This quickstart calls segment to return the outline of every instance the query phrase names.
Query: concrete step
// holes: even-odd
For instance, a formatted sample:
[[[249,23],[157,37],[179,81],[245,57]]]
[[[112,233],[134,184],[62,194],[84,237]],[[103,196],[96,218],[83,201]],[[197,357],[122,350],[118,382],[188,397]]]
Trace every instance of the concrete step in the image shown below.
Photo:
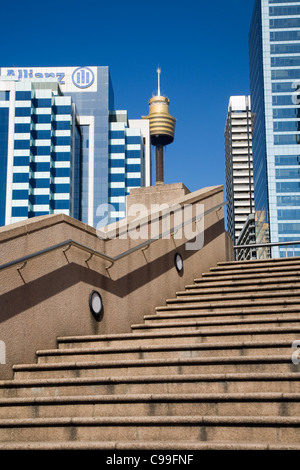
[[[279,355],[292,355],[295,350],[290,341],[253,342],[249,342],[223,343],[214,343],[166,345],[164,344],[155,346],[147,345],[142,346],[97,348],[98,347],[59,349],[37,351],[37,355],[38,363],[49,363],[83,361],[114,360],[121,360],[154,359],[176,357],[180,358],[191,357],[204,357],[217,356],[223,357],[227,355],[231,357],[236,356]]]
[[[276,274],[276,276],[259,276],[251,275],[250,277],[246,275],[242,275],[241,277],[233,276],[234,277],[229,276],[224,280],[220,279],[220,277],[215,278],[199,278],[194,280],[196,281],[192,284],[185,285],[185,290],[189,291],[193,289],[197,289],[202,291],[202,289],[223,289],[233,288],[233,290],[240,288],[256,289],[256,287],[269,287],[275,285],[279,285],[289,283],[296,285],[299,283],[299,275],[283,275],[281,276]]]
[[[228,319],[224,317],[216,320],[210,318],[206,320],[201,319],[199,320],[195,319],[195,316],[186,315],[182,314],[174,318],[170,315],[166,318],[159,315],[149,318],[147,317],[144,324],[131,326],[134,329],[139,326],[143,329],[150,327],[159,328],[168,327],[176,328],[179,323],[181,328],[197,327],[198,328],[202,327],[208,330],[218,327],[224,326],[225,327],[230,327],[233,325],[243,328],[247,326],[280,326],[284,327],[289,326],[295,326],[299,325],[299,316],[281,314],[280,316],[276,315],[265,317],[262,315],[258,318],[257,316],[253,318],[246,317],[242,319],[238,318],[232,318]]]
[[[275,372],[279,370],[282,372],[295,372],[299,371],[299,365],[293,364],[292,359],[290,355],[272,356],[222,357],[187,358],[149,359],[114,361],[96,361],[68,362],[37,364],[24,364],[13,366],[15,380],[25,380],[39,378],[56,378],[95,377],[107,377],[119,375],[159,375],[192,374],[196,372],[201,374],[236,373],[241,373],[245,374],[253,372]]]
[[[285,282],[279,283],[279,282],[260,284],[262,283],[258,283],[250,286],[246,283],[241,285],[230,285],[226,287],[220,287],[219,284],[213,287],[209,287],[201,286],[201,289],[197,284],[186,286],[186,289],[183,291],[177,291],[176,294],[177,297],[194,296],[202,296],[204,297],[209,294],[214,296],[225,297],[229,294],[245,294],[249,295],[253,294],[260,293],[270,296],[275,292],[287,294],[296,290],[300,290],[300,279],[290,282]]]
[[[283,258],[277,258],[261,260],[250,260],[246,262],[240,260],[232,261],[218,262],[216,267],[212,267],[211,271],[222,269],[225,270],[231,270],[232,268],[245,270],[254,268],[263,269],[270,267],[300,266],[300,257],[294,257],[290,258],[281,259]]]
[[[223,301],[237,301],[249,299],[253,300],[271,298],[273,299],[280,298],[284,299],[289,298],[291,299],[300,297],[300,288],[293,286],[291,283],[288,288],[285,289],[274,286],[271,290],[270,288],[261,290],[260,288],[254,289],[248,288],[248,291],[243,291],[221,292],[217,289],[209,294],[205,293],[200,289],[195,290],[191,292],[182,292],[176,293],[176,298],[169,299],[165,300],[167,304],[193,302],[200,302]]]
[[[266,275],[272,273],[286,273],[295,272],[300,270],[300,262],[299,261],[295,262],[292,262],[288,264],[281,264],[258,265],[254,265],[242,264],[237,266],[217,267],[212,267],[208,273],[202,273],[202,276],[212,276],[233,275],[237,275],[245,273],[250,274],[262,275]]]
[[[253,393],[243,394],[239,393],[217,394],[170,394],[113,395],[100,395],[71,397],[67,396],[58,397],[22,398],[0,399],[0,419],[24,419],[66,417],[81,417],[94,416],[102,417],[117,416],[121,417],[132,416],[192,416],[196,415],[207,416],[235,416],[239,415],[246,416],[300,416],[300,394],[282,393]]]
[[[152,465],[161,465],[161,461],[158,454],[153,454],[153,450],[158,451],[174,451],[175,455],[167,462],[183,465],[189,465],[195,462],[196,458],[194,454],[187,454],[186,452],[205,451],[264,451],[268,450],[275,451],[300,451],[300,445],[284,444],[280,443],[241,442],[235,443],[216,441],[203,442],[197,441],[190,441],[188,442],[179,440],[165,442],[149,441],[94,441],[73,441],[63,442],[59,441],[45,442],[10,442],[0,443],[0,450],[7,451],[50,451],[112,451],[117,452],[130,451],[132,456],[134,452],[147,451],[151,453],[147,460]],[[138,466],[141,461],[131,461],[132,466]],[[184,451],[185,453],[178,455],[178,451]],[[247,457],[247,463],[249,460],[249,453]]]
[[[95,335],[79,336],[59,337],[57,340],[59,349],[88,348],[112,348],[155,346],[167,345],[216,343],[215,344],[232,342],[269,341],[289,341],[291,345],[300,335],[300,326],[296,327],[288,327],[284,328],[275,326],[271,327],[273,328],[252,326],[247,329],[240,331],[235,328],[215,328],[213,331],[203,332],[195,328],[190,331],[181,331],[180,328],[175,328],[170,331],[159,332],[154,329],[149,332],[145,332],[141,329],[132,333],[112,335]]]
[[[283,269],[278,268],[275,270],[267,270],[263,273],[259,273],[255,270],[241,271],[237,270],[230,272],[224,271],[203,273],[201,277],[193,279],[195,283],[210,282],[214,282],[231,281],[233,282],[242,280],[246,280],[251,281],[257,279],[261,276],[265,278],[271,278],[275,279],[289,277],[293,276],[299,277],[300,269],[295,269],[291,268]]]
[[[272,317],[247,319],[229,319],[231,320],[222,319],[214,321],[212,320],[205,321],[190,319],[188,318],[185,320],[181,318],[165,320],[150,320],[142,324],[132,325],[133,331],[142,331],[147,332],[154,331],[158,332],[167,331],[173,331],[178,328],[182,331],[201,331],[202,334],[210,333],[219,328],[220,333],[228,334],[228,329],[234,326],[239,334],[246,333],[248,328],[258,327],[265,328],[279,327],[283,329],[292,327],[296,328],[300,328],[299,320],[299,316],[288,316],[280,317],[274,316]]]
[[[188,301],[180,301],[179,299],[169,300],[167,305],[156,307],[156,312],[168,310],[177,310],[192,309],[205,310],[209,311],[213,309],[218,309],[222,310],[226,308],[231,308],[232,312],[242,308],[257,307],[264,309],[273,306],[281,306],[285,307],[292,306],[300,306],[300,295],[295,297],[290,297],[288,298],[284,297],[264,298],[266,297],[257,298],[253,297],[236,299],[225,299],[205,301],[199,301],[199,299],[191,297]]]
[[[15,419],[0,420],[0,442],[19,442],[32,441],[36,442],[94,441],[98,440],[107,442],[116,441],[120,442],[127,441],[158,442],[178,441],[195,442],[211,442],[219,441],[235,443],[258,441],[262,443],[299,445],[300,439],[300,417],[275,417],[271,416],[255,417],[242,416],[236,417],[228,416],[178,416],[170,417],[163,416],[159,417],[119,417],[59,418]]]
[[[4,381],[0,382],[0,397],[4,398],[33,397],[84,396],[104,395],[145,394],[193,394],[197,393],[201,394],[254,393],[268,393],[272,392],[279,393],[300,393],[300,373],[299,368],[294,372],[252,372],[247,374],[239,373],[199,374],[199,373],[163,376],[159,375],[143,375],[135,376],[131,375],[103,377],[59,378],[46,378]]]
[[[219,310],[211,312],[201,311],[200,312],[196,309],[190,311],[186,309],[181,310],[179,309],[174,311],[171,307],[163,310],[158,309],[156,314],[150,315],[145,315],[144,318],[145,324],[150,324],[150,322],[156,322],[160,321],[164,322],[168,321],[172,322],[186,320],[184,321],[193,320],[206,322],[233,321],[245,320],[254,321],[262,321],[267,318],[271,319],[300,318],[300,306],[282,308],[281,306],[274,306],[270,309],[252,308],[232,311],[232,309]]]

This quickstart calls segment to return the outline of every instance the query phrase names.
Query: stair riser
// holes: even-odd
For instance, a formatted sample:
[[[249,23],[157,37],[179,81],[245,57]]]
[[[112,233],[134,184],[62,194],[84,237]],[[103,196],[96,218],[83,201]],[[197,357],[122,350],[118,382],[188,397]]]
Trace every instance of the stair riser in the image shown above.
[[[7,389],[0,388],[0,396],[6,398],[29,397],[77,396],[84,395],[84,396],[103,395],[137,394],[178,393],[205,393],[209,394],[218,393],[249,393],[262,392],[300,393],[300,380],[273,380],[271,379],[249,380],[217,379],[210,378],[212,380],[172,381],[128,381],[105,383],[78,383],[66,385],[61,384],[47,385],[40,385],[6,388]]]
[[[281,325],[283,321],[290,323],[291,318],[295,318],[297,314],[288,312],[286,313],[281,311],[268,314],[251,313],[247,314],[227,315],[220,315],[216,314],[208,316],[198,313],[192,312],[188,314],[184,313],[184,314],[175,313],[167,316],[162,314],[154,315],[150,318],[145,317],[144,324],[147,325],[158,324],[158,322],[174,324],[175,323],[181,323],[187,321],[196,322],[194,321],[202,322],[205,327],[205,323],[214,327],[217,325],[224,326],[247,323],[251,325],[256,324],[260,325],[266,323],[267,319],[273,323]],[[300,324],[300,311],[299,313],[299,317],[293,321],[299,326]]]
[[[295,299],[286,298],[278,299],[268,299],[260,300],[256,299],[245,301],[229,300],[231,301],[207,302],[196,302],[194,299],[189,302],[170,302],[165,306],[156,307],[156,313],[165,312],[170,312],[185,313],[199,311],[203,311],[221,313],[227,312],[228,313],[232,312],[239,313],[255,311],[262,311],[266,313],[270,311],[278,310],[289,311],[289,308],[299,313],[300,307],[300,297],[296,297]]]
[[[64,426],[48,426],[16,428],[0,428],[0,442],[29,441],[41,442],[74,441],[112,441],[123,442],[127,440],[152,442],[153,441],[163,442],[174,441],[182,441],[186,440],[187,443],[193,441],[207,442],[211,441],[240,442],[263,442],[299,444],[300,438],[300,429],[294,426],[276,426],[268,427],[240,425],[205,425],[200,423],[197,425],[181,424],[159,425],[139,425],[135,424],[129,425],[110,425],[78,426],[74,425]]]
[[[118,360],[120,361],[125,360],[150,359],[172,358],[177,357],[182,359],[187,358],[206,357],[217,356],[222,357],[226,356],[230,357],[237,356],[256,356],[260,355],[269,356],[290,354],[291,357],[295,349],[291,349],[291,345],[279,347],[247,348],[233,348],[207,349],[191,350],[193,349],[178,351],[174,350],[166,351],[162,350],[152,352],[148,351],[111,353],[83,354],[78,353],[66,355],[54,355],[40,356],[38,359],[38,364],[68,362],[72,362]]]
[[[275,292],[287,292],[296,290],[300,290],[300,283],[299,279],[295,278],[290,283],[286,282],[278,283],[275,282],[263,283],[260,281],[255,284],[251,282],[251,286],[247,283],[239,285],[238,283],[222,286],[221,287],[219,283],[215,283],[210,286],[206,286],[203,282],[201,285],[201,289],[197,284],[192,285],[188,285],[185,287],[185,291],[179,291],[177,294],[178,298],[189,295],[198,295],[202,296],[209,295],[213,295],[226,296],[232,294],[244,294],[255,293],[269,294],[271,295]]]
[[[290,298],[299,298],[300,290],[294,286],[288,289],[278,288],[280,287],[275,287],[271,290],[265,290],[261,291],[249,286],[249,289],[239,292],[234,289],[232,293],[228,292],[221,292],[217,287],[212,293],[206,294],[201,290],[196,290],[192,292],[178,293],[174,299],[169,299],[172,301],[180,301],[185,302],[192,301],[195,299],[201,301],[201,302],[215,300],[220,300],[224,301],[231,300],[244,300],[249,299],[283,298],[283,299]]]
[[[190,374],[196,373],[201,374],[239,373],[244,374],[254,372],[268,372],[268,373],[281,371],[282,372],[300,372],[300,365],[295,365],[291,362],[278,363],[274,360],[266,363],[255,362],[255,363],[228,363],[205,364],[201,363],[197,364],[178,364],[170,365],[166,364],[162,365],[161,364],[148,366],[136,366],[102,367],[59,369],[33,370],[15,371],[15,379],[20,380],[26,380],[48,378],[66,378],[89,377],[101,377],[120,376],[159,375]]]
[[[278,270],[279,271],[267,272],[253,272],[247,271],[231,273],[227,272],[219,273],[203,273],[202,277],[194,279],[194,283],[198,284],[207,283],[214,283],[216,284],[221,283],[224,281],[234,282],[238,282],[248,280],[248,282],[251,286],[251,282],[257,283],[259,279],[264,278],[264,279],[281,280],[286,280],[286,278],[295,277],[299,278],[300,274],[300,270],[293,271],[295,270],[282,271]]]
[[[202,334],[197,330],[190,335],[181,335],[176,337],[168,336],[162,338],[153,336],[149,338],[140,336],[140,338],[134,337],[134,339],[118,340],[114,340],[108,341],[102,340],[78,342],[64,342],[59,344],[59,349],[85,348],[118,347],[126,346],[127,347],[134,347],[146,345],[150,345],[154,346],[163,344],[167,345],[182,344],[197,344],[209,342],[217,342],[215,343],[234,341],[290,341],[291,346],[294,341],[300,339],[300,328],[295,331],[280,331],[275,332],[267,331],[254,331],[242,333],[232,329],[226,334],[221,332],[218,334],[212,332],[209,334]]]
[[[186,290],[195,289],[219,289],[223,288],[228,289],[228,288],[233,289],[234,293],[236,288],[243,288],[247,287],[255,289],[256,287],[263,288],[267,288],[274,285],[279,285],[287,283],[293,283],[293,285],[297,285],[299,282],[299,275],[292,275],[272,276],[268,277],[267,275],[259,277],[257,276],[251,276],[249,284],[249,277],[244,276],[244,278],[238,279],[235,276],[234,280],[230,277],[225,280],[221,280],[219,276],[215,279],[211,278],[205,278],[195,279],[194,283],[186,285],[185,288]]]
[[[184,401],[176,403],[166,401],[165,403],[156,402],[144,403],[135,402],[131,403],[122,402],[114,404],[114,403],[77,404],[45,405],[36,405],[0,407],[0,419],[23,419],[73,417],[83,417],[91,416],[100,417],[153,416],[236,416],[288,416],[293,417],[300,416],[300,403],[284,401],[253,401],[225,402],[219,401],[218,403],[210,402],[204,402],[200,403],[195,401],[189,402]]]
[[[186,332],[201,332],[202,335],[213,335],[216,329],[225,329],[220,334],[226,335],[226,329],[228,330],[233,328],[237,330],[233,334],[247,334],[247,330],[254,329],[270,329],[275,327],[284,329],[291,328],[297,328],[297,332],[293,333],[300,336],[299,320],[289,322],[277,320],[273,322],[253,323],[239,325],[238,323],[233,325],[220,325],[204,326],[200,324],[193,325],[193,321],[190,326],[184,322],[165,323],[161,322],[152,323],[150,326],[139,325],[135,325],[131,328],[135,331],[141,331],[144,333],[150,333],[154,331],[158,333],[175,332],[177,328],[181,333]]]
[[[234,267],[234,268],[229,267],[228,269],[218,268],[211,268],[210,272],[203,273],[202,275],[203,277],[212,276],[217,276],[228,275],[233,276],[237,275],[250,274],[261,275],[280,274],[284,275],[288,273],[289,275],[296,274],[300,271],[300,267],[299,263],[294,265],[286,266],[285,265],[272,267],[262,266],[257,266],[253,267],[248,265],[247,267],[243,269]]]

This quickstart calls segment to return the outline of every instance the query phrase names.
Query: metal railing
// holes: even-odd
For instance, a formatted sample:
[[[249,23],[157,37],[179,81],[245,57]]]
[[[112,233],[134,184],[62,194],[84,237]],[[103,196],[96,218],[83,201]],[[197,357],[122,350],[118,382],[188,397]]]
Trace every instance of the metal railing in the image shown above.
[[[228,203],[224,202],[208,210],[202,214],[194,217],[183,224],[178,225],[169,230],[158,234],[157,238],[148,239],[138,245],[119,254],[113,257],[78,242],[72,239],[68,239],[59,243],[25,256],[0,265],[0,271],[14,266],[19,265],[17,269],[19,270],[23,269],[29,260],[36,258],[59,249],[65,247],[64,253],[69,250],[72,246],[81,249],[90,254],[89,258],[85,261],[86,263],[94,256],[98,257],[110,262],[110,266],[106,267],[107,270],[111,268],[115,262],[137,251],[142,250],[158,240],[164,238],[167,234],[171,235],[178,231],[182,227],[198,221],[207,215],[213,212],[217,212]]]
[[[278,242],[261,243],[257,244],[236,245],[233,247],[235,252],[239,250],[246,249],[268,248],[278,247],[282,246],[286,248],[286,256],[288,251],[287,250],[289,246],[293,246],[293,256],[295,256],[295,245],[300,245],[300,240],[298,241]]]

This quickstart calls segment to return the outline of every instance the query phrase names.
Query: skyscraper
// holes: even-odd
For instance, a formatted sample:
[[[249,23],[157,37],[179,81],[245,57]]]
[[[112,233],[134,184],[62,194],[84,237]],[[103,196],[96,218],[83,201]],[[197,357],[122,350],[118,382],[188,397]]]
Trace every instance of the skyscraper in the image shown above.
[[[151,184],[150,141],[149,128],[142,119],[133,121],[128,120],[126,111],[115,111],[112,86],[108,67],[81,67],[17,68],[1,68],[0,81],[0,156],[1,162],[0,191],[0,226],[39,215],[63,212],[96,227],[102,216],[98,209],[103,205],[112,204],[109,219],[117,220],[124,217],[125,197],[132,187]],[[119,155],[118,168],[111,163]],[[113,193],[117,185],[118,195]]]
[[[268,0],[256,0],[249,35],[250,80],[252,111],[254,116],[253,151],[253,162],[256,216],[256,242],[272,241],[276,243],[286,241],[300,240],[300,154],[299,150],[300,138],[300,111],[298,89],[300,82],[300,1]],[[273,256],[285,256],[285,248],[273,248]]]
[[[226,188],[228,205],[227,206],[227,219],[228,231],[234,243],[236,243],[246,221],[249,215],[254,212],[253,168],[252,161],[252,124],[251,101],[249,96],[230,96],[225,129],[225,145],[226,167]]]

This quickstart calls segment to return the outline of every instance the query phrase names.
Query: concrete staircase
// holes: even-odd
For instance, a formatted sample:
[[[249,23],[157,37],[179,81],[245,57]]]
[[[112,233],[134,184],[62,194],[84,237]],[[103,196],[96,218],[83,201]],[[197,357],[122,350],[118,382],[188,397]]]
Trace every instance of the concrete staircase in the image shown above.
[[[221,263],[166,302],[165,306],[157,307],[155,315],[146,315],[143,324],[133,325],[131,334],[57,338],[57,349],[37,351],[37,364],[14,365],[14,380],[0,382],[0,449],[261,449],[300,449],[300,365],[292,363],[293,341],[300,339],[300,258],[275,260]]]

